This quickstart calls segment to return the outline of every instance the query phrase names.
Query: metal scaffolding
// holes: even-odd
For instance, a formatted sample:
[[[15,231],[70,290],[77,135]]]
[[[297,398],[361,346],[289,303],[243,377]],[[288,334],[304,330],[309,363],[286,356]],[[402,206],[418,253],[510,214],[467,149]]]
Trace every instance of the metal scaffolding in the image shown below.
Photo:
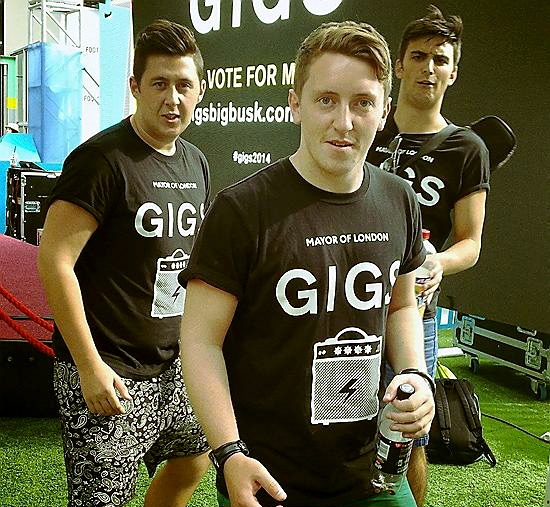
[[[81,20],[82,9],[84,6],[84,0],[70,0],[58,1],[36,0],[28,0],[28,45],[37,42],[53,42],[57,44],[77,47],[81,48],[81,35],[82,25]],[[78,28],[76,33],[69,33],[68,18],[71,15],[75,15],[79,18],[77,24]]]
[[[101,0],[59,0],[55,1],[41,0],[28,0],[28,44],[39,42],[51,42],[61,45],[75,47],[82,50],[82,9],[86,7],[97,8]],[[84,90],[94,103],[99,104],[98,96],[99,86],[98,80],[84,67],[85,81]],[[69,23],[69,16],[77,17],[76,22]]]

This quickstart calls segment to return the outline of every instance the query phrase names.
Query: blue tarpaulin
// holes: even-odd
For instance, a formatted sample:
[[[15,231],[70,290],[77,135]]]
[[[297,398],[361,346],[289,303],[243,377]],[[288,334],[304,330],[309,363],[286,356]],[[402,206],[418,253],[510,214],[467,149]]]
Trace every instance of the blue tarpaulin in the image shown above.
[[[82,91],[82,77],[83,67],[80,49],[50,43],[40,42],[28,46],[28,130],[33,136],[37,148],[43,162],[50,163],[62,163],[66,157],[81,141]]]
[[[129,108],[128,99],[128,78],[130,74],[130,67],[129,58],[132,53],[131,38],[132,19],[130,8],[113,6],[109,1],[99,5],[100,19],[100,121],[100,128],[104,129],[120,121],[127,113]]]
[[[25,161],[38,162],[42,160],[38,152],[32,135],[23,133],[8,133],[1,137],[0,138],[0,161],[10,161],[15,153],[15,159]]]

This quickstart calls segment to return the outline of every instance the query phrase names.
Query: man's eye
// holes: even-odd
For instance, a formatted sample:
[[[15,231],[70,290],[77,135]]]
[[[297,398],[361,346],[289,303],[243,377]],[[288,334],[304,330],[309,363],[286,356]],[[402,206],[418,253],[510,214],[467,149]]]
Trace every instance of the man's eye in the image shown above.
[[[331,104],[332,100],[330,97],[321,97],[319,100],[320,103],[324,105],[328,105]]]
[[[359,103],[360,107],[366,109],[370,109],[374,105],[372,101],[367,99],[362,99],[364,100],[360,100]]]
[[[177,85],[177,89],[179,93],[183,93],[187,91],[188,89],[192,88],[191,83],[182,83]]]

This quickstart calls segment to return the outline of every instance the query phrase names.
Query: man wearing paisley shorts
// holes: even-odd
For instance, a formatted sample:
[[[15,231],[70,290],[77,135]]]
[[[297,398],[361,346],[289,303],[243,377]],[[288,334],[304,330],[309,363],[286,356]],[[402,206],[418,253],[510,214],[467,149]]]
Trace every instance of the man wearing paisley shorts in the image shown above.
[[[193,35],[186,27],[160,19],[144,29],[137,38],[130,88],[137,104],[136,113],[79,145],[66,159],[60,179],[52,193],[39,252],[39,270],[55,320],[53,339],[55,352],[54,385],[60,408],[70,507],[122,506],[134,496],[139,465],[143,459],[153,479],[145,496],[145,507],[184,507],[208,467],[207,442],[188,402],[179,359],[179,328],[185,295],[176,278],[186,263],[209,198],[208,163],[200,150],[179,136],[191,122],[192,112],[204,94],[203,61]],[[165,463],[155,475],[158,464]]]

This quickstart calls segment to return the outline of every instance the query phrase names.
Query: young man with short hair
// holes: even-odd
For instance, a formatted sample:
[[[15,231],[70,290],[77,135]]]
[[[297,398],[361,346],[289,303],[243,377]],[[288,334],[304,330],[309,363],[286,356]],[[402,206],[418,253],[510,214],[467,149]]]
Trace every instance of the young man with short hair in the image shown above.
[[[438,351],[436,321],[437,292],[442,276],[460,272],[474,265],[480,255],[486,198],[489,187],[489,162],[488,151],[482,140],[472,130],[462,128],[453,133],[435,149],[409,166],[407,160],[420,150],[422,145],[447,126],[448,122],[441,112],[446,90],[456,82],[461,49],[463,27],[461,18],[457,16],[444,17],[438,7],[430,6],[427,15],[408,24],[404,31],[395,68],[395,74],[401,80],[396,108],[391,111],[384,130],[377,134],[367,158],[371,163],[387,167],[409,183],[417,195],[421,207],[423,227],[431,231],[430,241],[438,252],[427,257],[432,263],[431,278],[422,288],[426,296],[433,297],[423,315],[426,362],[429,374],[435,376]],[[427,480],[427,466],[424,448],[428,441],[427,437],[416,442],[409,467],[409,482],[419,506],[424,502]],[[389,146],[393,144],[396,148],[392,154]],[[448,237],[451,242],[445,247]]]
[[[67,158],[51,199],[39,251],[39,270],[55,320],[53,339],[55,351],[54,386],[60,407],[70,507],[91,507],[123,505],[134,496],[139,464],[143,459],[151,476],[164,460],[166,465],[154,476],[145,498],[145,507],[184,507],[208,467],[207,442],[187,400],[179,358],[179,330],[184,294],[176,279],[185,264],[208,201],[209,187],[208,163],[200,150],[180,137],[190,122],[193,111],[205,92],[202,57],[193,35],[186,27],[160,19],[145,28],[137,38],[130,88],[136,102],[136,113],[79,145]]]
[[[349,22],[324,24],[307,37],[299,49],[296,60],[294,89],[288,95],[295,123],[301,126],[298,151],[219,193],[201,227],[188,265],[179,278],[187,287],[186,311],[182,324],[181,346],[184,376],[192,404],[207,434],[216,468],[219,506],[272,506],[284,501],[290,506],[416,506],[406,481],[394,496],[388,492],[376,493],[372,486],[374,450],[380,401],[391,402],[402,411],[392,416],[394,429],[414,438],[428,433],[435,408],[422,352],[422,332],[414,294],[414,271],[426,257],[421,243],[419,207],[408,184],[364,161],[377,129],[382,129],[389,107],[388,97],[391,87],[391,61],[386,42],[369,24]],[[399,374],[384,392],[382,370],[386,360],[398,371],[412,368],[410,373]],[[398,385],[409,382],[417,390],[409,400],[395,400]]]

